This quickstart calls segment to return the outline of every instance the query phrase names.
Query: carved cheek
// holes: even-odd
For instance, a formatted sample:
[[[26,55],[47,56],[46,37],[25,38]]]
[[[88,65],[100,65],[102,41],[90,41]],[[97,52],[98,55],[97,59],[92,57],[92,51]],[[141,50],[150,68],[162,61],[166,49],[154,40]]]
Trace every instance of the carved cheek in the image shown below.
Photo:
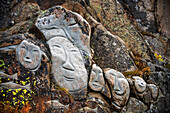
[[[128,84],[126,80],[127,79],[121,79],[121,86],[122,94],[126,93],[128,88],[128,86],[127,88]]]
[[[104,78],[102,73],[99,73],[99,79],[98,77],[99,81],[99,84],[102,86],[104,86],[105,83]]]
[[[33,57],[31,57],[32,61],[33,66],[34,65],[38,64],[38,63],[40,60],[40,55],[38,51],[36,52],[30,52],[31,55],[29,55]]]
[[[92,70],[90,77],[90,82],[96,81],[95,80],[96,73],[93,71]]]
[[[21,47],[20,52],[20,57],[24,57],[26,54],[27,50],[26,49],[22,49]]]
[[[54,59],[58,61],[63,62],[66,60],[66,54],[64,53],[66,53],[64,49],[60,47],[52,46],[51,45],[51,49],[50,47],[51,51],[52,57],[54,57]]]

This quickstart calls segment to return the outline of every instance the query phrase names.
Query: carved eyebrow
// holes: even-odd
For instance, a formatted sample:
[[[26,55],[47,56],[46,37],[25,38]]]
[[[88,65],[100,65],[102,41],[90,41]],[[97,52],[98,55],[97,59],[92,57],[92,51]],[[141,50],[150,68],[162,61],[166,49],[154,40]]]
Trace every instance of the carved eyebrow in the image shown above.
[[[36,48],[37,49],[33,48],[32,51],[38,51],[38,49]]]
[[[76,49],[70,49],[71,52],[78,52],[80,50]]]

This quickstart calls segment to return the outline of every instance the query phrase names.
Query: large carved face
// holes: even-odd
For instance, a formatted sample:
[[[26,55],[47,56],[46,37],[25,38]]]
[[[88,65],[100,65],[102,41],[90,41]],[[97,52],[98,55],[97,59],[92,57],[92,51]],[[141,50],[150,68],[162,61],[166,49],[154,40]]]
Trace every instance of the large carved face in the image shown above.
[[[95,64],[93,64],[90,76],[89,86],[92,90],[97,91],[101,91],[103,88],[105,83],[103,75],[103,72],[101,68]]]
[[[113,69],[108,69],[110,70],[105,71],[105,75],[107,80],[109,83],[111,87],[112,93],[113,102],[111,102],[115,105],[113,106],[120,107],[121,107],[126,104],[127,101],[129,97],[130,90],[128,82],[123,75],[123,74]]]
[[[88,52],[86,53],[90,54],[90,50],[89,52],[90,46],[90,26],[86,20],[82,18],[82,16],[76,13],[65,9],[59,6],[55,6],[57,7],[53,7],[45,11],[40,15],[39,16],[35,24],[37,27],[44,35],[47,40],[50,40],[51,38],[59,36],[66,37],[73,42],[76,46],[82,50]]]
[[[67,89],[69,89],[69,91],[77,91],[87,86],[87,74],[82,57],[80,52],[78,48],[74,45],[67,39],[63,37],[54,37],[47,42],[50,48],[53,63],[52,64],[52,70],[56,84]]]
[[[25,40],[23,40],[17,48],[16,50],[17,54],[17,58],[20,63],[26,68],[33,70],[37,69],[40,65],[42,54],[39,47],[33,44],[28,42]]]
[[[139,93],[143,93],[146,89],[146,83],[142,78],[137,76],[133,76],[132,79],[133,79],[133,83],[135,87],[135,90]]]

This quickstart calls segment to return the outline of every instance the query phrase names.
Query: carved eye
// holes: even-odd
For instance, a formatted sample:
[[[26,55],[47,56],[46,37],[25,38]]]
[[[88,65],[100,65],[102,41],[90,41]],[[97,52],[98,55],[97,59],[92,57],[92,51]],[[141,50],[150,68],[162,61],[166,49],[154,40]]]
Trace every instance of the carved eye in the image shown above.
[[[38,50],[36,49],[31,50],[34,52],[38,52]]]
[[[58,48],[62,48],[61,47],[60,45],[54,45],[54,47]]]
[[[21,46],[22,49],[26,49],[26,46],[24,45]]]

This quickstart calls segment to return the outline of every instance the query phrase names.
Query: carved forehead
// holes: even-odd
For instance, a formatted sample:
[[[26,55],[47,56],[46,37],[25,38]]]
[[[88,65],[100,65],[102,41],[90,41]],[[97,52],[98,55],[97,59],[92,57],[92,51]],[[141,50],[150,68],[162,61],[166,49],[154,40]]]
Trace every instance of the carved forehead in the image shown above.
[[[72,47],[76,48],[77,48],[77,47],[73,45],[74,44],[67,39],[68,38],[60,37],[55,37],[51,39],[47,42],[47,43],[52,46],[54,46],[56,44],[62,45],[66,48],[69,48],[71,47],[74,48]]]
[[[79,14],[66,9],[60,6],[55,6],[53,7],[42,12],[39,16],[37,20],[36,25],[38,28],[42,30],[43,28],[42,29],[39,25],[38,27],[39,22],[42,21],[40,22],[44,22],[44,23],[40,23],[40,24],[44,24],[42,25],[44,26],[45,22],[46,21],[50,23],[47,24],[52,24],[54,21],[56,27],[57,25],[59,26],[63,24],[64,22],[64,21],[69,23],[66,24],[73,24],[68,22],[72,22],[74,21],[79,24],[79,25],[83,32],[85,32],[89,37],[90,33],[90,26],[86,20],[80,15]],[[48,27],[52,27],[48,25],[49,26],[47,26],[44,28]],[[58,19],[58,24],[57,22]]]
[[[93,63],[92,70],[98,70],[102,71],[102,70],[98,65],[94,64]]]
[[[136,81],[146,82],[141,78],[142,77],[137,76],[133,76],[132,79]]]
[[[109,74],[116,77],[121,78],[125,78],[123,74],[113,69],[110,69],[106,71],[105,72],[106,75]]]
[[[40,48],[32,43],[25,40],[24,40],[20,43],[20,47],[23,45],[28,46],[32,48],[35,48],[40,49]]]

